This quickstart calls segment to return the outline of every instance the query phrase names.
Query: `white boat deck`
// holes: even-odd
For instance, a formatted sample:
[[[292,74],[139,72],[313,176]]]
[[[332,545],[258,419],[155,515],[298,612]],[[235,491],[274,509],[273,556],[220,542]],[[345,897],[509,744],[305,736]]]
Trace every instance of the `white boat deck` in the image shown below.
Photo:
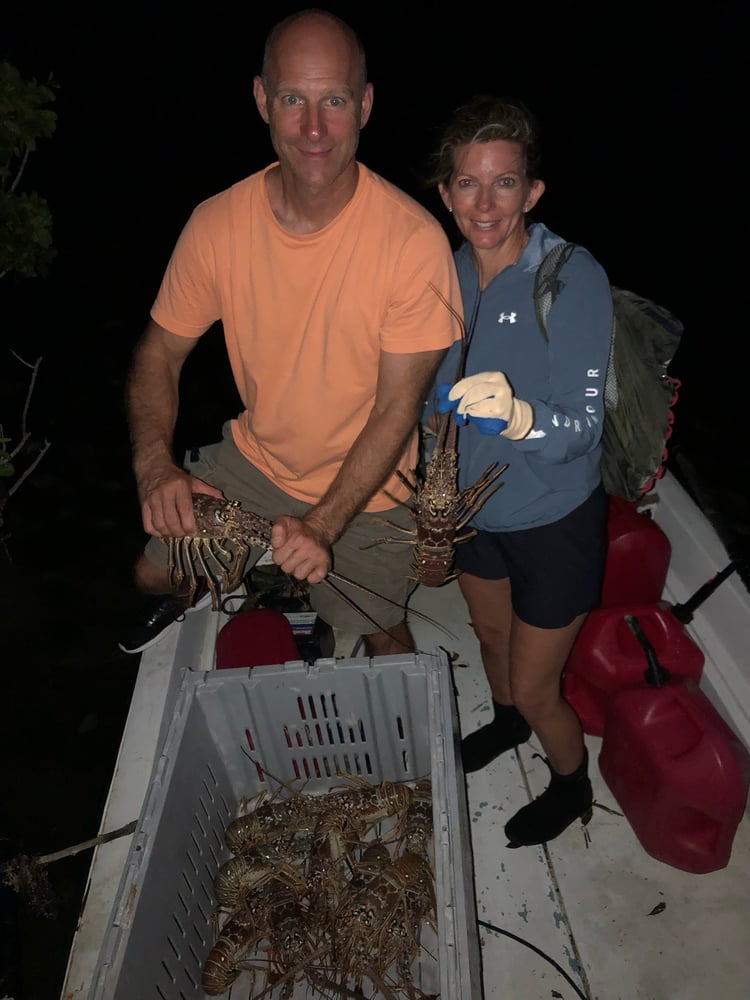
[[[747,811],[736,835],[730,862],[723,870],[700,875],[684,872],[654,859],[642,848],[600,774],[597,762],[601,740],[587,735],[595,797],[594,815],[586,830],[577,822],[548,846],[508,850],[502,828],[509,817],[547,784],[548,772],[534,738],[517,752],[507,753],[483,771],[466,776],[483,970],[483,994],[477,985],[476,1000],[675,1000],[746,1000],[750,995],[750,824]],[[199,635],[205,653],[224,617],[206,609],[188,616],[180,632],[144,655],[101,832],[117,828],[138,817],[148,784],[152,760],[170,713],[163,710],[176,689],[181,669],[190,666],[183,653]],[[445,624],[457,638],[415,618],[411,624],[419,648],[428,652],[443,646],[453,663],[461,730],[465,734],[489,720],[490,702],[476,641],[459,588],[454,582],[436,590],[420,588],[411,600],[414,608]],[[107,920],[131,838],[125,837],[97,848],[61,1000],[87,999]],[[352,656],[355,637],[337,634],[337,656]],[[709,566],[695,586],[703,582],[717,566]],[[683,600],[690,591],[666,597]]]
[[[725,869],[702,875],[687,873],[655,860],[644,851],[600,774],[597,762],[601,739],[587,735],[595,797],[594,815],[586,830],[578,822],[545,847],[507,849],[502,827],[514,812],[546,786],[549,770],[534,754],[542,751],[533,738],[516,752],[507,753],[484,770],[466,776],[486,1000],[544,1000],[583,997],[587,1000],[705,1000],[710,995],[726,1000],[746,1000],[750,995],[750,964],[746,958],[750,937],[750,821],[747,813],[736,835],[730,863]],[[468,733],[490,719],[490,697],[480,664],[478,645],[456,584],[432,592],[420,591],[413,601],[415,608],[449,624],[459,640],[439,638],[436,630],[418,621],[411,624],[418,644],[428,650],[438,643],[455,656],[454,671],[462,733]]]

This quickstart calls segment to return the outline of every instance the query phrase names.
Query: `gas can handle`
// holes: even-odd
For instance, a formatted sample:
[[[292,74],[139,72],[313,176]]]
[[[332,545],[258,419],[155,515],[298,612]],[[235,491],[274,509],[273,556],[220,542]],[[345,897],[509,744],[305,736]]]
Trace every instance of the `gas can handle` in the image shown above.
[[[668,682],[670,678],[670,672],[659,661],[653,646],[645,634],[638,619],[631,613],[624,616],[626,622],[644,651],[648,664],[644,677],[648,684],[659,687]]]

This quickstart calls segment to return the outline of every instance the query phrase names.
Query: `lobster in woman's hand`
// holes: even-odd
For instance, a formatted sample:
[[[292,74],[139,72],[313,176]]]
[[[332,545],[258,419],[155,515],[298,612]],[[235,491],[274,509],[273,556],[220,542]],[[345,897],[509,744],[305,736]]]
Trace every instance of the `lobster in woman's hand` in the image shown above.
[[[449,413],[441,416],[432,456],[427,465],[424,481],[413,483],[401,473],[401,479],[413,494],[416,540],[413,557],[414,579],[425,586],[438,587],[454,578],[455,546],[477,534],[474,528],[461,533],[471,519],[501,484],[490,490],[490,488],[505,470],[508,464],[497,469],[497,463],[491,464],[473,485],[459,491],[457,485],[456,426]]]
[[[226,500],[205,494],[193,493],[193,505],[197,527],[195,534],[178,537],[166,537],[161,540],[168,546],[168,569],[171,586],[177,587],[187,580],[189,598],[193,596],[197,589],[199,576],[204,576],[212,597],[212,608],[218,610],[220,593],[229,594],[239,585],[250,549],[255,546],[267,550],[271,549],[271,521],[255,513],[243,510],[238,500]],[[334,581],[365,592],[372,593],[365,587],[331,570],[321,584],[333,589],[337,595],[379,631],[386,631],[338,587]],[[447,632],[444,626],[419,612],[409,609],[409,613]]]
[[[415,527],[406,538],[383,538],[376,540],[381,543],[399,542],[414,544],[413,567],[416,582],[429,587],[438,587],[454,578],[455,546],[477,534],[473,528],[461,533],[487,500],[502,484],[490,488],[507,468],[507,464],[499,468],[497,462],[491,464],[474,484],[459,491],[456,444],[457,428],[450,411],[439,417],[432,454],[427,463],[423,482],[415,475],[414,483],[400,472],[396,473],[413,495],[413,506],[406,504],[415,516]],[[456,380],[462,378],[469,339],[463,320],[438,289],[430,285],[459,323],[462,336],[462,348]],[[387,525],[398,530],[398,526],[386,521]]]

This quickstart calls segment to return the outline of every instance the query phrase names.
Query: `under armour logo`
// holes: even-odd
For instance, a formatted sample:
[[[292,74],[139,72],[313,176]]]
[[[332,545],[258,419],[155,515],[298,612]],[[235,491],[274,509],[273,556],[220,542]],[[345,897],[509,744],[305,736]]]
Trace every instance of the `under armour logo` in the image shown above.
[[[503,312],[499,316],[497,322],[501,324],[507,321],[514,324],[517,320],[517,313],[513,312],[507,314]]]

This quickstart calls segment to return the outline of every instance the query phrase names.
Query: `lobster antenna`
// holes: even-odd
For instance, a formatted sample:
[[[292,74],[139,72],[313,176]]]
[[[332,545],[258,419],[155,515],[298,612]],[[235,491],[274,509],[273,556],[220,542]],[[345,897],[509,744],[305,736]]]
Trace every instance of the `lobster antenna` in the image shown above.
[[[466,358],[477,320],[481,299],[481,289],[477,290],[468,327],[466,325],[462,316],[432,281],[429,285],[456,320],[460,329],[462,346],[455,381],[459,380],[464,376]]]
[[[374,592],[368,588],[334,572],[330,572],[322,582],[328,586],[354,610],[380,631],[384,632],[397,642],[401,641],[385,629],[373,618],[345,594],[341,589],[331,582],[331,578],[347,584],[401,609],[405,612],[439,629],[453,639],[457,639],[456,635],[440,623],[424,614]]]
[[[291,796],[302,794],[302,789],[308,784],[311,779],[309,777],[304,779],[295,779],[291,782],[285,782],[272,773],[261,763],[252,754],[243,744],[240,745],[241,751],[261,773],[275,782],[279,787],[284,789],[289,792]],[[296,790],[293,786],[295,780],[302,780],[302,787]]]
[[[432,281],[429,285],[456,320],[461,332],[461,349],[454,382],[458,381],[464,377],[467,355],[476,324],[481,300],[481,289],[477,290],[468,329],[462,316]],[[436,434],[435,449],[455,450],[457,435],[457,426],[454,421],[450,419],[451,412],[441,415]]]
[[[465,373],[465,364],[466,358],[470,344],[476,325],[481,299],[481,289],[477,287],[477,290],[466,335],[464,348],[462,352],[461,367],[458,377],[463,377]]]

